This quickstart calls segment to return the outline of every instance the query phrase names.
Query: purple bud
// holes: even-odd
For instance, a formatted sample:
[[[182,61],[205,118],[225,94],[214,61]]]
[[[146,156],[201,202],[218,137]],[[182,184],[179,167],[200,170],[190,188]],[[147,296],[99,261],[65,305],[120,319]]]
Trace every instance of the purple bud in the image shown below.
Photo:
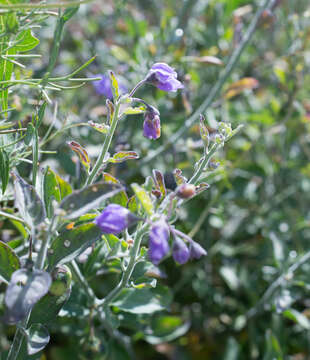
[[[198,259],[202,256],[208,255],[207,254],[206,250],[204,250],[197,242],[193,241],[191,241],[190,246],[190,258],[193,259]]]
[[[150,83],[162,90],[169,92],[175,92],[179,89],[181,89],[185,86],[177,79],[177,73],[168,65],[164,63],[155,63],[151,68],[146,78],[146,82]]]
[[[103,95],[107,98],[111,100],[113,99],[113,95],[111,86],[111,82],[110,77],[104,74],[98,74],[97,77],[101,77],[101,80],[93,81],[93,85],[97,94],[99,95]],[[127,92],[127,88],[121,83],[119,83],[119,89],[121,94],[123,94]]]
[[[109,234],[118,234],[137,221],[137,217],[133,214],[127,209],[119,205],[115,204],[109,204],[97,218],[93,221],[104,233]]]
[[[148,138],[151,139],[156,139],[160,137],[161,132],[160,119],[159,115],[160,115],[159,111],[154,107],[153,106],[149,106],[146,111],[144,118],[143,131],[143,135]]]
[[[177,237],[176,237],[174,241],[173,247],[172,250],[172,254],[175,261],[180,264],[185,264],[188,260],[190,256],[190,252],[184,241]]]
[[[160,220],[155,222],[152,227],[149,236],[150,236],[149,245],[149,258],[153,264],[158,265],[164,256],[166,256],[169,251],[169,246],[168,242],[169,236],[169,228],[167,224],[164,220]]]

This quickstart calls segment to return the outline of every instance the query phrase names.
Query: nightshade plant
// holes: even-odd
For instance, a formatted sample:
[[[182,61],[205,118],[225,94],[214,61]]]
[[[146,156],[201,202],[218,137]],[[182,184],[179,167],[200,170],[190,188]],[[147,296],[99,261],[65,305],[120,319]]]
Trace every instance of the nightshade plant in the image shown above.
[[[130,315],[139,317],[169,308],[170,293],[168,288],[156,284],[161,275],[158,264],[171,254],[177,264],[184,264],[191,259],[198,259],[208,253],[201,246],[174,226],[180,206],[209,187],[203,180],[212,156],[240,129],[232,130],[230,124],[220,122],[215,136],[210,139],[204,116],[200,118],[201,139],[204,145],[204,152],[194,167],[192,176],[187,180],[178,168],[174,170],[176,189],[171,191],[166,186],[163,174],[157,170],[142,183],[123,184],[106,171],[108,165],[138,158],[137,151],[119,151],[112,154],[111,144],[118,124],[127,116],[144,114],[143,135],[149,139],[158,139],[160,135],[160,114],[156,107],[135,96],[136,91],[143,86],[151,85],[167,92],[176,92],[184,87],[177,77],[177,72],[167,64],[161,62],[153,64],[143,79],[128,93],[121,91],[116,75],[111,70],[109,74],[110,88],[106,83],[106,78],[79,79],[79,81],[100,80],[95,85],[97,90],[106,95],[107,119],[104,124],[95,123],[85,124],[102,133],[103,143],[99,155],[94,164],[86,150],[75,140],[67,144],[78,156],[86,174],[84,183],[77,186],[66,181],[48,167],[38,171],[39,138],[38,133],[49,98],[47,91],[64,88],[58,82],[67,81],[73,82],[76,71],[68,76],[56,78],[50,76],[59,50],[59,42],[64,25],[78,9],[70,8],[58,12],[53,49],[46,73],[41,79],[26,79],[19,83],[35,87],[40,93],[41,99],[37,112],[25,131],[25,142],[32,150],[24,156],[32,156],[32,184],[21,177],[16,168],[18,162],[9,162],[9,156],[19,151],[18,145],[22,138],[17,138],[13,143],[1,142],[1,173],[2,197],[14,194],[17,214],[1,209],[1,215],[18,224],[22,228],[25,238],[21,251],[13,249],[13,245],[0,241],[0,277],[7,286],[4,299],[5,311],[1,319],[9,325],[16,325],[16,332],[7,356],[8,360],[40,356],[41,352],[50,340],[48,328],[59,314],[63,316],[69,311],[66,305],[70,298],[73,277],[73,293],[75,287],[81,287],[86,295],[89,308],[100,329],[104,328],[105,338],[98,347],[98,352],[117,342],[131,353],[130,338],[120,329],[131,320]],[[78,262],[95,261],[100,256],[102,267],[110,263],[119,277],[116,285],[101,298],[95,295]],[[18,25],[26,14],[21,11],[18,16],[13,13],[1,15],[12,27],[15,21],[17,29],[5,28],[6,41],[22,42],[27,50],[25,36],[35,42],[31,30],[21,30],[23,40],[19,40]],[[2,78],[2,114],[6,116],[5,125],[9,116],[7,83],[11,86],[20,82],[11,78],[13,69]],[[13,47],[14,55],[18,56],[18,50]],[[8,180],[11,172],[13,183]],[[92,61],[88,61],[79,71]]]

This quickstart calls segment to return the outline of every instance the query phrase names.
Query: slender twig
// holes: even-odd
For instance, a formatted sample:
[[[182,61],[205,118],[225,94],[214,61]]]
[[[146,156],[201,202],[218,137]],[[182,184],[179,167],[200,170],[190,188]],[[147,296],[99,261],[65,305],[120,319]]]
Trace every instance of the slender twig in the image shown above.
[[[12,220],[17,221],[25,225],[26,226],[28,226],[24,220],[11,214],[5,212],[0,210],[0,215],[1,215],[7,218]]]
[[[292,274],[301,266],[310,259],[310,251],[309,251],[303,255],[300,259],[290,266],[286,272],[282,274],[270,285],[261,298],[257,304],[253,308],[248,311],[246,315],[248,319],[251,318],[257,314],[261,309],[261,308],[266,302],[278,287],[287,281],[288,278],[291,278]]]
[[[210,107],[222,88],[224,84],[238,63],[240,57],[246,47],[249,43],[255,31],[261,17],[262,13],[266,10],[271,8],[274,4],[276,0],[264,0],[263,4],[260,6],[250,24],[240,44],[233,52],[225,68],[217,81],[210,91],[207,97],[197,109],[184,123],[184,125],[169,138],[166,143],[159,147],[157,150],[153,151],[146,157],[142,160],[142,164],[149,162],[157,157],[169,147],[173,144],[175,144],[180,137],[196,122],[199,117],[201,113],[203,113]]]
[[[97,299],[93,291],[87,282],[80,270],[80,269],[75,260],[74,260],[70,262],[70,267],[73,273],[81,286],[82,286],[86,293],[90,301],[91,300],[93,303],[93,305],[96,304]]]
[[[103,299],[99,301],[98,305],[103,305],[104,308],[107,308],[110,304],[120,293],[127,285],[130,278],[132,274],[136,262],[140,247],[141,242],[143,237],[147,231],[149,226],[146,224],[137,231],[132,249],[131,250],[129,263],[126,269],[123,273],[120,281],[116,287]]]
[[[107,154],[117,125],[119,118],[118,113],[119,115],[120,104],[119,100],[115,105],[115,109],[113,115],[111,126],[109,130],[109,132],[106,136],[103,147],[102,146],[101,152],[86,182],[86,185],[90,185],[94,182],[99,171]]]
[[[82,0],[80,1],[76,1],[58,2],[43,4],[31,4],[27,3],[11,4],[2,4],[0,5],[0,9],[20,10],[27,9],[46,9],[65,8],[77,6],[84,4],[86,4],[91,2],[94,0]]]

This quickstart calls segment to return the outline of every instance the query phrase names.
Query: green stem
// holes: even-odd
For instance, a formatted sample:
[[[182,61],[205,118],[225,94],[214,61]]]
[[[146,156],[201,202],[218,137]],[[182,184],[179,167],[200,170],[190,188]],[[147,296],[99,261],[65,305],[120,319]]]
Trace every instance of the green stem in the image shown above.
[[[210,91],[208,96],[191,116],[185,121],[183,126],[171,136],[165,144],[159,147],[156,151],[152,151],[149,155],[142,160],[142,164],[144,164],[159,156],[163,152],[172,145],[176,143],[179,139],[188,129],[192,127],[199,117],[201,113],[204,113],[211,105],[222,88],[224,84],[238,63],[240,57],[242,53],[252,38],[252,37],[261,18],[262,13],[266,10],[271,8],[274,4],[276,0],[265,0],[261,6],[260,6],[250,24],[240,44],[233,52],[225,68],[221,74],[218,80],[215,84]]]
[[[120,107],[120,102],[116,102],[113,116],[111,126],[109,132],[106,136],[101,152],[86,182],[86,185],[89,185],[93,183],[100,169],[108,151],[115,131],[119,118],[118,116]]]
[[[211,148],[207,154],[206,154],[195,172],[192,177],[188,182],[190,184],[198,185],[197,184],[199,179],[204,170],[208,165],[208,164],[212,157],[214,155],[218,148],[218,144],[216,142]]]
[[[80,270],[80,269],[75,260],[73,260],[70,265],[72,272],[75,276],[77,279],[79,283],[84,289],[88,297],[93,303],[92,305],[95,304],[97,299],[93,291],[90,287]]]
[[[143,225],[137,232],[133,246],[130,253],[130,258],[129,263],[125,271],[124,271],[121,279],[117,286],[102,300],[97,304],[99,305],[103,305],[104,308],[107,308],[112,301],[117,297],[122,290],[126,287],[131,276],[134,268],[139,251],[141,242],[143,237],[148,229],[148,225]]]
[[[65,8],[77,6],[89,3],[94,0],[82,0],[80,1],[71,1],[54,3],[42,4],[30,4],[26,3],[14,4],[2,4],[0,5],[0,9],[20,10],[27,9],[44,9]]]

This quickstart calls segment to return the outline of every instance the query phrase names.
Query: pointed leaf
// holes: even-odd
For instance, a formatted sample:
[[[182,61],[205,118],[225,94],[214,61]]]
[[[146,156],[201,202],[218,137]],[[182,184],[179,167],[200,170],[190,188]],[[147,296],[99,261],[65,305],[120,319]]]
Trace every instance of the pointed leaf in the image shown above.
[[[11,324],[14,324],[23,319],[34,305],[38,301],[47,293],[51,283],[51,276],[47,272],[40,270],[29,271],[25,269],[19,269],[13,273],[5,294],[5,301],[8,311],[6,315],[6,321]]]
[[[146,191],[140,186],[139,185],[134,183],[134,184],[131,185],[135,194],[140,202],[145,211],[148,215],[152,215],[154,210],[152,201],[150,197]]]
[[[88,125],[90,126],[99,132],[105,134],[107,134],[110,128],[108,125],[96,123],[92,121],[88,121]]]
[[[155,179],[156,188],[160,190],[162,197],[165,197],[166,195],[166,190],[164,178],[163,174],[158,170],[154,169],[153,171],[154,181]]]
[[[109,73],[110,77],[112,90],[113,94],[113,98],[116,99],[118,99],[119,95],[119,87],[118,82],[113,72],[111,70]]]
[[[110,198],[115,195],[123,189],[119,184],[102,183],[104,182],[91,185],[80,190],[74,191],[61,202],[60,207],[67,212],[66,217],[70,219],[81,216],[90,210],[92,210],[98,207],[106,200]]]
[[[92,223],[87,223],[73,228],[66,229],[59,234],[53,241],[49,250],[48,251],[48,255],[49,269],[51,269],[58,264],[63,264],[72,260],[97,240],[101,238],[102,233],[96,225]]]
[[[144,113],[146,109],[145,106],[140,106],[138,107],[128,107],[122,112],[125,114],[130,115],[134,115]]]
[[[5,280],[10,281],[11,276],[14,272],[20,268],[20,262],[18,257],[12,249],[8,245],[1,241],[0,242],[0,276],[4,278]]]
[[[10,164],[8,155],[5,151],[5,150],[0,149],[0,176],[2,187],[2,194],[4,194],[7,186],[8,185],[9,177]]]
[[[17,173],[13,173],[14,177],[15,197],[15,203],[20,213],[22,218],[30,225],[37,225],[44,221],[46,216],[45,209],[43,203],[40,198],[37,194],[33,186],[30,185],[21,178]]]
[[[138,159],[139,157],[139,156],[136,152],[132,151],[120,151],[113,155],[113,157],[109,159],[109,162],[114,163],[120,163],[130,159]]]
[[[90,159],[87,152],[85,148],[84,148],[78,143],[74,141],[70,141],[72,142],[67,142],[68,146],[78,155],[81,162],[86,169],[89,170],[91,164]]]

